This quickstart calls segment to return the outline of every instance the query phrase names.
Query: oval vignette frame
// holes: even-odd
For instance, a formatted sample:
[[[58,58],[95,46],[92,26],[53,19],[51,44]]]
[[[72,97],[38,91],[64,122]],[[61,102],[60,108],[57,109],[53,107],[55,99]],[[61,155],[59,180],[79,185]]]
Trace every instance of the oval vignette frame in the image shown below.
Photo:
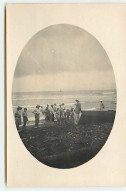
[[[13,111],[15,117],[16,108],[20,106],[28,109],[28,115],[30,119],[24,130],[23,125],[19,125],[18,132],[23,143],[29,152],[39,161],[48,166],[56,168],[65,169],[77,167],[89,161],[96,156],[105,144],[110,134],[114,122],[116,111],[116,83],[112,65],[104,49],[96,38],[82,28],[68,24],[57,24],[44,28],[34,35],[26,44],[19,57],[15,70],[13,82],[12,97]],[[83,111],[77,127],[69,120],[64,122],[64,118],[60,119],[60,123],[56,122],[47,122],[40,119],[40,128],[34,129],[33,119],[31,115],[37,104],[43,105],[48,104],[50,105],[56,103],[58,105],[65,102],[66,109],[71,109],[68,104],[72,104],[76,100],[78,94]],[[101,96],[106,109],[100,112],[97,106],[98,106],[98,102],[101,101]],[[40,82],[46,84],[41,88]],[[50,80],[49,84],[43,81],[45,80]],[[110,81],[111,88],[107,89],[108,86]],[[98,89],[103,86],[103,91]],[[73,101],[68,100],[70,96]],[[77,85],[80,82],[81,87]],[[51,96],[50,101],[47,99]],[[86,99],[84,102],[83,98]],[[25,85],[20,83],[25,83]],[[98,84],[99,82],[103,84]]]

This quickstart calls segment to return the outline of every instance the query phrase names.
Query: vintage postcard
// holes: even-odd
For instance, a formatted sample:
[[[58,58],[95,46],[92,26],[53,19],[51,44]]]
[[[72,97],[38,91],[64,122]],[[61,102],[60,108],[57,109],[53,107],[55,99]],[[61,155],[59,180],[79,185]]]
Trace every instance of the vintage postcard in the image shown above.
[[[126,8],[125,4],[100,4],[8,4],[6,8],[6,55],[7,107],[7,183],[8,187],[73,187],[96,186],[123,186],[126,182],[126,153],[125,149],[126,143],[126,111],[125,106],[126,92],[124,76],[126,60],[125,52],[126,50],[126,38],[125,40],[126,29],[125,25],[126,19]]]

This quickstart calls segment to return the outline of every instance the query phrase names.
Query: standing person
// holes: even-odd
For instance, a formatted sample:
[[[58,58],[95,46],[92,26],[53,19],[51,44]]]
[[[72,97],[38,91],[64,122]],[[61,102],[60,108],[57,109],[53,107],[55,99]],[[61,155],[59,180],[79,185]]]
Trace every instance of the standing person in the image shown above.
[[[100,111],[102,111],[106,108],[105,107],[103,103],[101,99],[100,104]]]
[[[80,100],[76,100],[75,108],[74,113],[74,121],[75,125],[78,125],[80,119],[81,109],[81,105],[79,101]]]
[[[60,114],[60,122],[62,120],[63,116],[63,111],[61,103],[59,108]]]
[[[54,121],[54,112],[53,105],[51,105],[50,110],[50,120],[53,121]]]
[[[39,119],[40,113],[39,107],[40,109],[40,105],[37,105],[35,110],[32,112],[35,116],[35,127],[33,128],[38,128],[39,126],[38,127],[39,123]]]
[[[43,106],[40,106],[40,112],[42,115],[42,119],[45,119],[45,114]]]
[[[20,110],[21,110],[23,109],[19,106],[18,105],[17,110],[15,113],[15,122],[17,129],[18,131],[19,129],[20,124],[21,126],[21,115]]]
[[[66,111],[66,117],[67,121],[69,121],[70,115],[70,110],[68,108]]]
[[[43,106],[40,106],[41,109],[40,110],[41,113],[44,114],[44,110]]]
[[[66,113],[65,104],[63,102],[61,106],[62,108],[62,116],[66,121]]]
[[[70,115],[70,119],[73,123],[74,119],[74,110],[71,106]]]
[[[56,118],[57,106],[56,104],[53,105],[54,115],[54,120],[56,120]]]
[[[57,110],[57,105],[55,104],[54,103],[53,108],[54,112],[58,111]]]
[[[60,116],[60,112],[59,108],[57,108],[56,115],[56,119],[59,125],[60,124],[61,124]]]
[[[27,108],[24,108],[23,115],[22,113],[23,119],[23,128],[25,128],[28,120],[27,113]]]
[[[45,109],[45,120],[50,121],[50,111],[48,103],[47,106]]]

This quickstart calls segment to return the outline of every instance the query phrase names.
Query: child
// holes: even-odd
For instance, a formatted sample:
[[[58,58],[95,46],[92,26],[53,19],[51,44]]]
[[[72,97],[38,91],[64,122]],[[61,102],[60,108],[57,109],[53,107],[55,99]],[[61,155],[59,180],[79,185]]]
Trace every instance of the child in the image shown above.
[[[27,108],[24,108],[24,111],[22,115],[23,115],[23,128],[27,127],[26,126],[27,120],[28,122],[27,112]]]
[[[70,115],[70,119],[73,123],[74,119],[74,110],[71,106]]]

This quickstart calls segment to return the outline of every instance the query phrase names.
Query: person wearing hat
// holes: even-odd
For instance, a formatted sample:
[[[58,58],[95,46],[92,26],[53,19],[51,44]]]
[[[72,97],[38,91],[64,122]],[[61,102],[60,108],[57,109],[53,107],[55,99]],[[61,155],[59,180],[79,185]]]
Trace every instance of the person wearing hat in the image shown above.
[[[100,111],[102,111],[106,108],[105,107],[102,100],[100,100]]]
[[[19,106],[18,105],[17,110],[15,113],[15,122],[17,129],[18,131],[19,129],[20,124],[21,126],[21,115],[20,110],[23,109]]]
[[[78,99],[76,100],[74,101],[76,101],[74,113],[74,121],[75,125],[78,125],[80,119],[81,113],[81,105]]]
[[[23,119],[23,128],[27,127],[26,126],[27,120],[28,122],[27,112],[27,108],[24,108],[23,115],[22,113]]]
[[[35,110],[32,112],[35,116],[35,127],[33,128],[38,128],[39,126],[38,127],[39,123],[39,121],[40,109],[39,111],[40,105],[37,105]]]

